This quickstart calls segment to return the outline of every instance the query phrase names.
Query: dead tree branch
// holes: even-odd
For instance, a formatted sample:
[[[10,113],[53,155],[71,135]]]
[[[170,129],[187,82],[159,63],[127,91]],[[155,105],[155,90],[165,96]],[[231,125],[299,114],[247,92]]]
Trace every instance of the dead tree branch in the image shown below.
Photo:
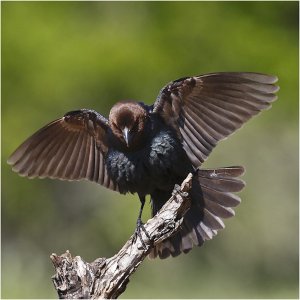
[[[56,274],[52,278],[56,290],[60,299],[77,299],[82,298],[89,299],[116,298],[125,291],[130,276],[137,268],[148,254],[153,246],[159,243],[175,233],[179,228],[182,222],[184,215],[190,206],[190,201],[188,194],[192,181],[192,174],[189,174],[181,186],[174,189],[172,196],[157,214],[144,225],[150,239],[141,231],[146,248],[144,248],[139,238],[134,241],[132,236],[117,254],[110,258],[99,258],[91,263],[87,263],[79,256],[72,257],[69,251],[59,256],[53,253],[50,257],[56,270]]]

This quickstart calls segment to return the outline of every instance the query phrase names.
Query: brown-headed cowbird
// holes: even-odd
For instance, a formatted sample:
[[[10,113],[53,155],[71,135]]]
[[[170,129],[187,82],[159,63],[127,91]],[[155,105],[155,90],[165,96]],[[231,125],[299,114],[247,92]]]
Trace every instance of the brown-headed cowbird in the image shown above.
[[[244,186],[244,182],[237,178],[245,172],[242,166],[214,169],[203,169],[199,168],[219,141],[224,139],[238,129],[249,119],[263,110],[270,108],[272,102],[277,98],[275,94],[279,89],[275,84],[277,77],[254,73],[227,72],[182,78],[171,82],[162,88],[154,104],[150,107],[142,103],[130,101],[119,102],[112,107],[108,120],[94,110],[84,109],[70,112],[45,126],[30,137],[12,154],[8,161],[21,176],[45,178],[56,178],[64,180],[76,180],[87,179],[124,194],[128,192],[137,193],[142,204],[137,224],[137,234],[142,227],[141,215],[146,195],[151,194],[152,213],[154,216],[170,197],[175,184],[180,184],[191,171],[195,173],[190,194],[192,205],[185,215],[181,230],[152,249],[150,256],[164,258],[188,252],[195,245],[199,246],[217,234],[217,230],[225,227],[222,219],[234,216],[233,208],[240,203],[240,198],[233,193],[241,190]]]

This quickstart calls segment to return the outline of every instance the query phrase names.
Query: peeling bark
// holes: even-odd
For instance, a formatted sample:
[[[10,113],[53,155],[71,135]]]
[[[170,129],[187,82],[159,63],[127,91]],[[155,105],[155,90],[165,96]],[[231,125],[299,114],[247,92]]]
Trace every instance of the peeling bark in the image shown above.
[[[144,225],[150,239],[141,231],[142,237],[146,247],[144,247],[138,237],[135,241],[132,235],[127,242],[117,254],[110,258],[99,258],[90,263],[86,262],[79,256],[72,257],[71,253],[68,251],[60,256],[53,254],[50,257],[56,270],[56,274],[52,278],[56,290],[60,299],[77,299],[81,298],[90,299],[107,299],[116,298],[124,292],[129,281],[130,275],[134,273],[137,268],[148,254],[153,246],[159,243],[175,233],[180,227],[184,215],[190,206],[190,201],[188,194],[192,181],[192,174],[189,174],[180,187],[175,187],[171,197],[157,214]]]

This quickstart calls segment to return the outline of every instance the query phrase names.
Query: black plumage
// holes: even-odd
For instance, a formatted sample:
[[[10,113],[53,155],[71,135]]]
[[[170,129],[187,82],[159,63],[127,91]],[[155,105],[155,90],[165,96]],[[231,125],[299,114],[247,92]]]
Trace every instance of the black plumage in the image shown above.
[[[191,192],[192,206],[185,216],[181,231],[155,247],[149,257],[161,257],[176,256],[182,252],[187,252],[195,245],[202,245],[204,241],[210,239],[217,234],[217,230],[224,228],[223,218],[228,218],[234,215],[233,208],[240,203],[240,198],[233,192],[239,192],[244,186],[244,182],[238,178],[244,171],[243,167],[232,167],[207,170],[199,168],[219,141],[224,139],[238,129],[249,119],[263,110],[271,107],[271,103],[276,100],[276,77],[255,73],[215,73],[199,76],[182,78],[168,84],[161,90],[155,103],[151,106],[131,101],[120,102],[112,107],[108,120],[96,111],[85,109],[70,112],[42,128],[24,142],[11,156],[8,161],[21,176],[45,178],[56,178],[64,180],[90,180],[121,193],[138,193],[143,208],[146,195],[151,194],[152,214],[154,215],[170,197],[175,184],[180,184],[189,173],[199,169],[194,177]]]

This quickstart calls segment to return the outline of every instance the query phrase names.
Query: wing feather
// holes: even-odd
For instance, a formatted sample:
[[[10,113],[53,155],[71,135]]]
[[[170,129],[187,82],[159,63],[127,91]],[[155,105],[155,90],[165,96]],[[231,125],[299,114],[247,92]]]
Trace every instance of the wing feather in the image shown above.
[[[205,136],[201,136],[198,131],[197,132],[191,123],[190,124],[189,118],[186,118],[185,120],[185,124],[187,129],[190,133],[192,135],[199,141],[198,143],[200,148],[202,148],[202,152],[207,155],[209,154],[211,147],[213,147],[213,145],[211,141],[207,141],[205,138],[207,137]]]
[[[55,175],[57,171],[58,166],[63,159],[64,159],[64,155],[66,152],[70,143],[72,141],[74,133],[72,132],[65,136],[65,131],[61,137],[65,140],[61,141],[57,140],[56,143],[55,150],[57,150],[49,155],[48,159],[46,159],[45,158],[44,164],[47,166],[43,176],[44,177],[56,178]],[[48,160],[51,156],[52,154],[54,158],[50,160],[50,163]]]
[[[87,178],[88,161],[90,152],[91,143],[90,141],[91,137],[88,135],[86,135],[86,139],[85,144],[86,145],[83,149],[84,153],[84,158],[82,164],[81,162],[81,166],[80,175],[79,176],[83,178]]]
[[[280,88],[274,84],[277,82],[277,77],[256,73],[225,72],[223,73],[214,73],[192,77],[188,77],[176,80],[165,86],[160,92],[156,101],[153,106],[153,113],[159,114],[165,121],[169,125],[173,127],[181,136],[183,145],[194,166],[197,167],[202,164],[219,141],[223,140],[238,129],[248,120],[262,110],[270,108],[272,103],[278,98],[275,94]]]
[[[95,140],[93,144],[94,150],[94,168],[93,177],[93,181],[97,182],[99,178],[99,165],[100,159],[99,155],[95,154],[97,153],[97,148]]]
[[[78,154],[78,158],[75,162],[73,173],[72,179],[77,178],[80,176],[81,170],[83,167],[83,165],[85,157],[85,150],[87,143],[87,135],[83,133],[82,134],[82,138],[80,146],[79,144]]]
[[[42,128],[30,137],[22,144],[15,151],[8,160],[14,171],[18,173],[22,176],[45,178],[56,178],[64,180],[78,180],[85,179],[96,182],[114,190],[118,189],[117,185],[113,183],[106,169],[105,158],[107,151],[106,133],[109,127],[108,122],[103,116],[92,110],[82,109],[83,110],[73,111],[68,113],[63,117],[52,122]]]

